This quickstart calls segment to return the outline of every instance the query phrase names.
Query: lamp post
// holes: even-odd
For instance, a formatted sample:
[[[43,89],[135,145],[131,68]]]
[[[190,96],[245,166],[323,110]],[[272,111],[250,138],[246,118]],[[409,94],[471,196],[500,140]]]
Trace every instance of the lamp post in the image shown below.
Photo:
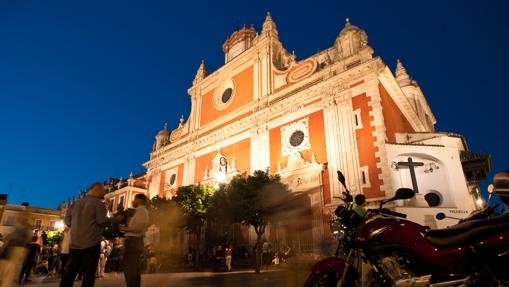
[[[220,184],[225,185],[227,180],[227,167],[228,169],[227,162],[227,158],[223,156],[222,155],[219,159],[219,165],[220,165],[219,169],[215,174],[215,180]],[[225,231],[225,225],[224,223],[219,225],[221,234],[223,235],[225,234],[224,229]],[[224,174],[222,171],[221,167],[224,167]],[[232,225],[232,229],[234,232],[234,229]],[[232,233],[232,238],[233,236],[233,231]]]

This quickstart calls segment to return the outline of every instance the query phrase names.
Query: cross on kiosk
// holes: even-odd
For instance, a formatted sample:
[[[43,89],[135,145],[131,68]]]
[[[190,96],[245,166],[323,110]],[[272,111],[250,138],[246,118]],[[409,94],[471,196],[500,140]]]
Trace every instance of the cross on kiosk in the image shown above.
[[[424,163],[422,162],[413,162],[412,158],[410,157],[408,158],[408,162],[398,162],[396,167],[401,168],[405,167],[409,168],[410,172],[413,189],[416,192],[414,193],[418,193],[418,187],[415,172],[415,167],[424,166]]]

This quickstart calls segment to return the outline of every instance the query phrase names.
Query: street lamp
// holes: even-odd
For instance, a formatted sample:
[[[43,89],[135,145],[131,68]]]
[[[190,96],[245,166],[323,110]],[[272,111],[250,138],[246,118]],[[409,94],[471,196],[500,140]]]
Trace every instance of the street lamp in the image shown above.
[[[226,157],[222,156],[221,156],[219,160],[220,167],[218,172],[216,172],[215,177],[216,181],[220,183],[226,183],[227,177],[227,161]],[[222,172],[221,167],[222,166],[224,166],[224,173]]]
[[[64,228],[64,222],[62,221],[57,221],[56,223],[55,221],[54,227],[58,230],[63,230]]]

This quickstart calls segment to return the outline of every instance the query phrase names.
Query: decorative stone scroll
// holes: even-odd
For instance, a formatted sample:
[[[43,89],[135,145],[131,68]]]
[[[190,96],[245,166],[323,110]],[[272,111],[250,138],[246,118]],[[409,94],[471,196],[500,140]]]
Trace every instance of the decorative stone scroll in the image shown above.
[[[293,67],[289,70],[287,77],[287,83],[291,84],[299,81],[311,75],[315,72],[317,68],[317,64],[315,60],[313,59],[308,59]]]

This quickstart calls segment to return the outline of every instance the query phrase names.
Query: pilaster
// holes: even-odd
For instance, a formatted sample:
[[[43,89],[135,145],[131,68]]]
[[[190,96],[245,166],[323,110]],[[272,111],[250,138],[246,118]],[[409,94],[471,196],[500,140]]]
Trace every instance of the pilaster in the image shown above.
[[[189,155],[186,159],[184,163],[183,178],[183,185],[189,185],[194,184],[195,165],[196,161],[195,156]]]
[[[250,132],[251,138],[251,146],[250,150],[251,154],[250,172],[252,173],[256,170],[266,170],[270,165],[270,146],[268,124],[254,125]]]
[[[347,186],[352,193],[358,193],[360,190],[359,170],[358,169],[359,165],[355,135],[354,124],[354,115],[351,102],[351,90],[347,90],[338,95],[328,100],[324,109],[324,122],[326,135],[327,153],[328,167],[331,192],[332,196],[339,196],[342,189],[337,178],[337,171],[339,170],[345,175]]]

